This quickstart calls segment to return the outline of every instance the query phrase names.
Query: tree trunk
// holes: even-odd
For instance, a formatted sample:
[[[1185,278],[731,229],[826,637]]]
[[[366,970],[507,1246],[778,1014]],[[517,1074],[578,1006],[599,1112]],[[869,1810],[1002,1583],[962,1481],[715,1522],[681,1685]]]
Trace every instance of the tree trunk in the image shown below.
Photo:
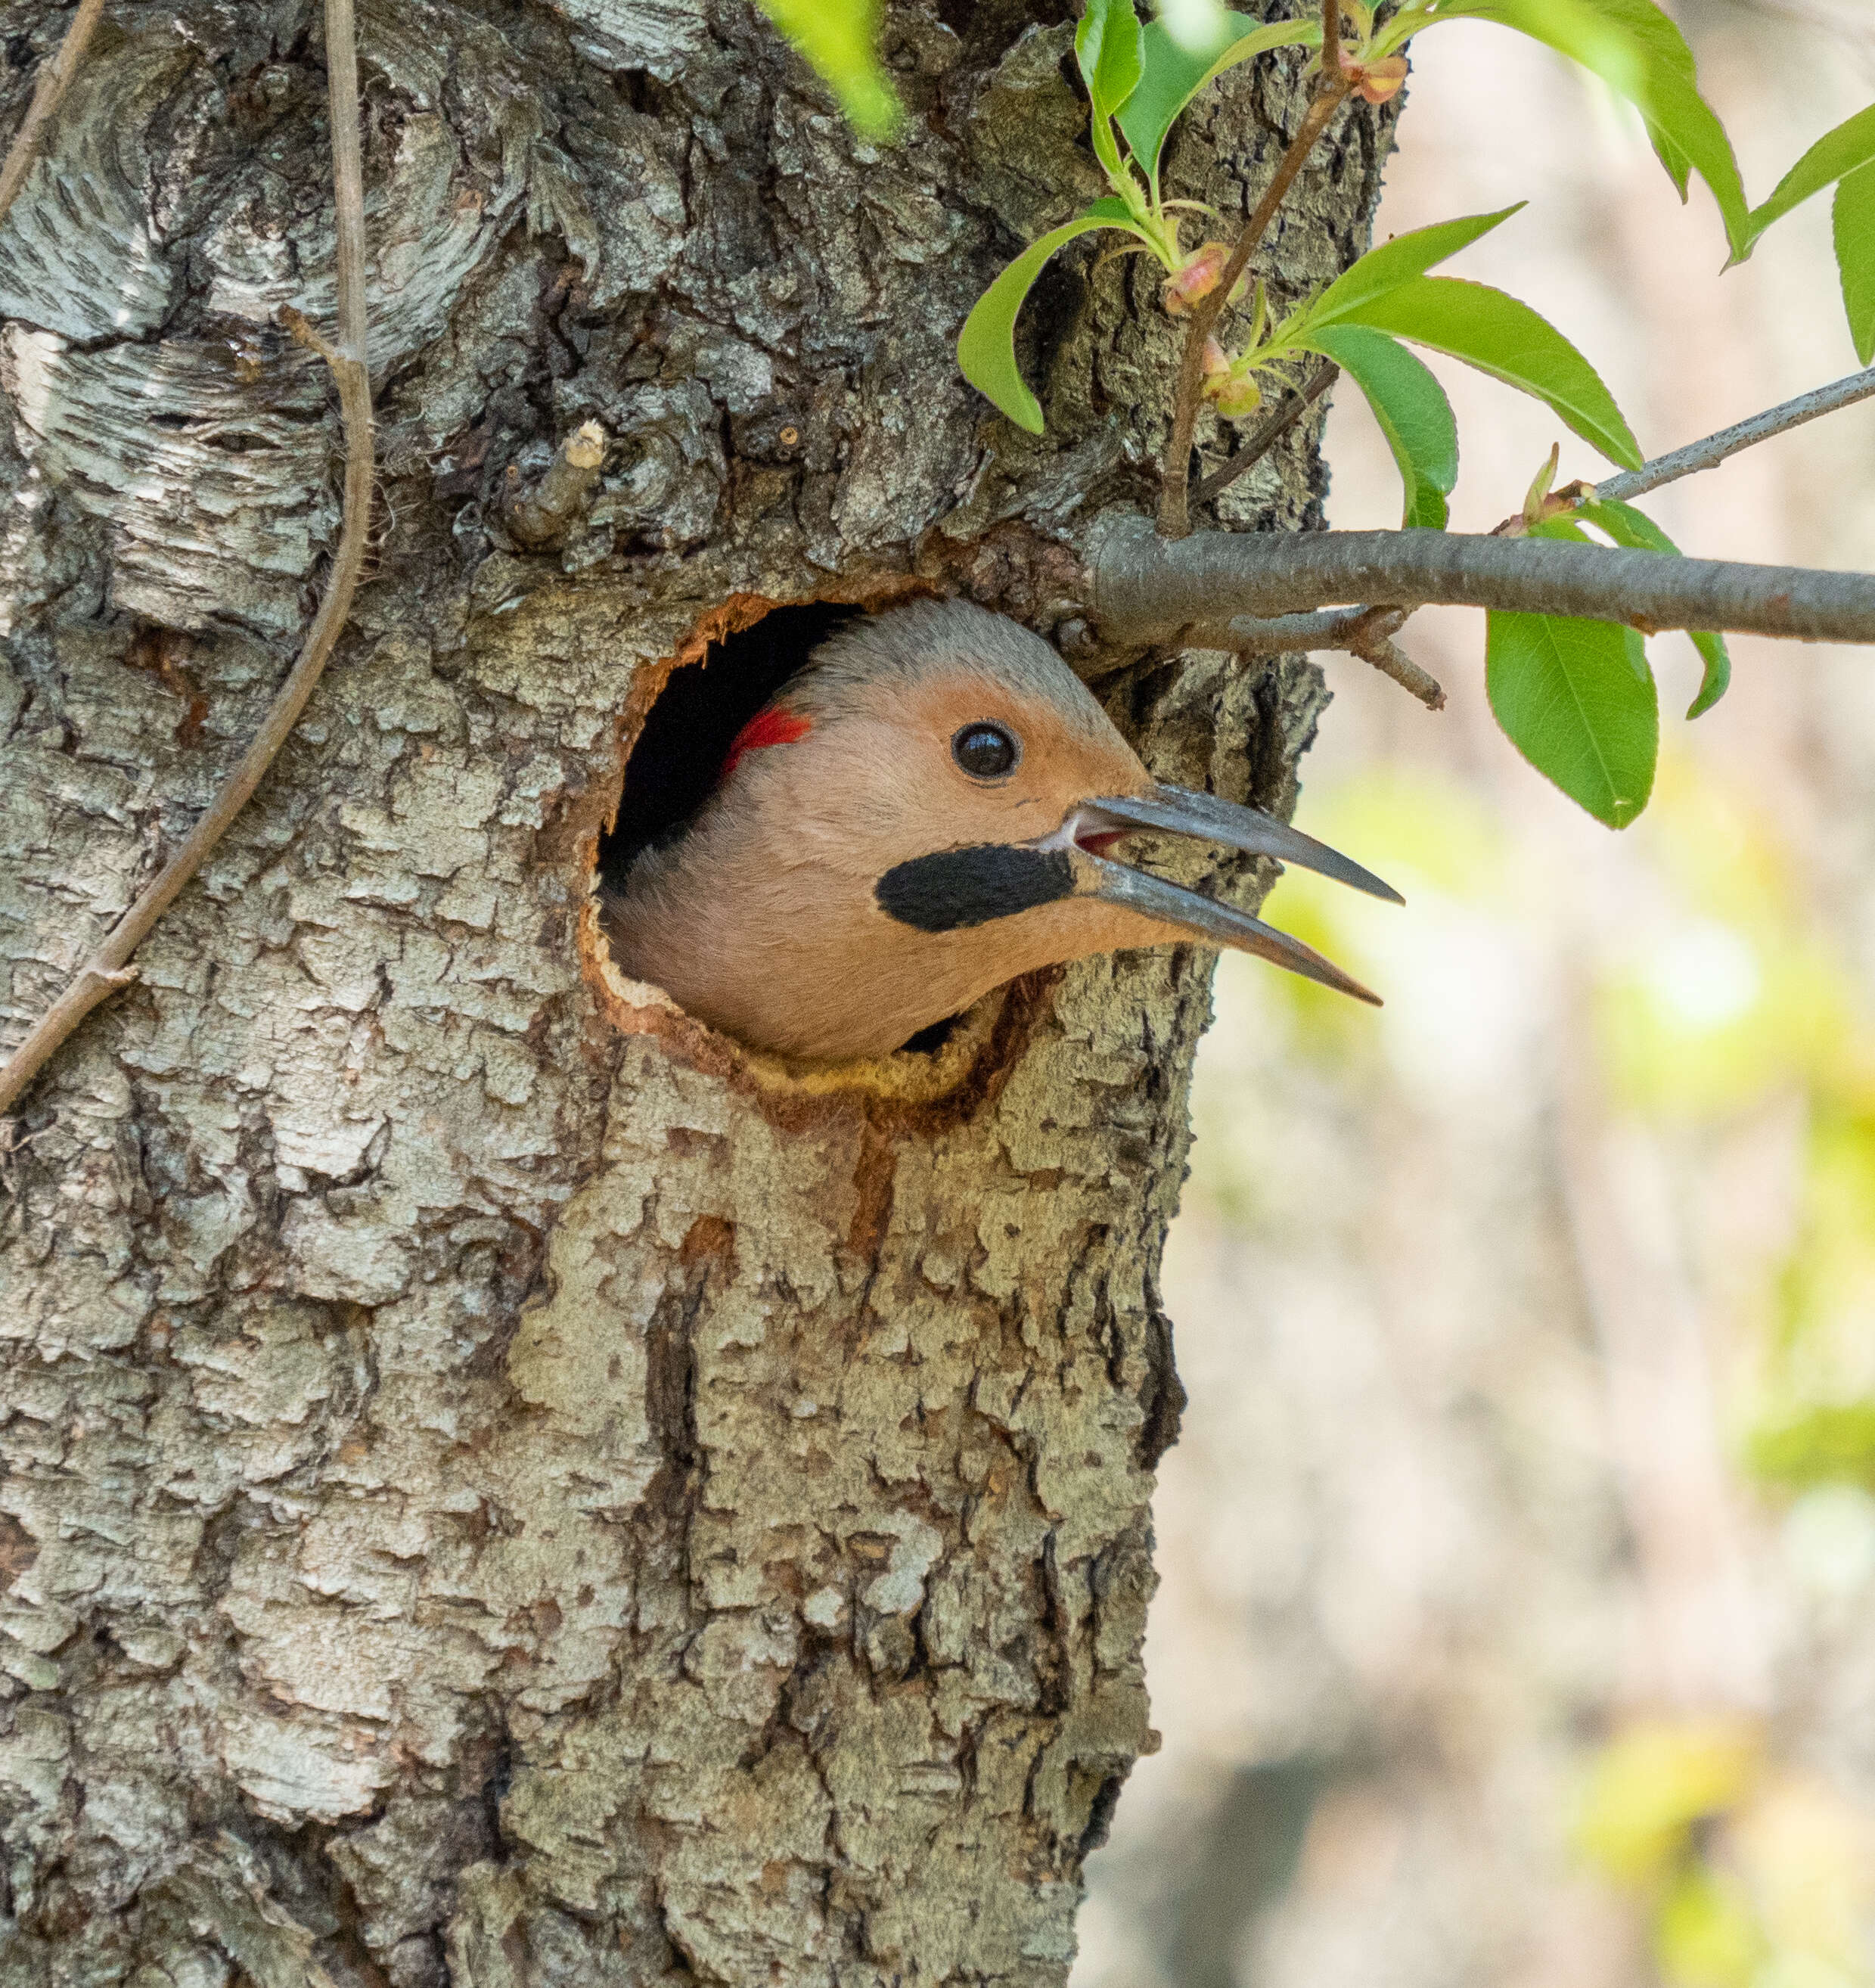
[[[1051,432],[1034,442],[987,415],[952,362],[960,317],[1004,257],[1091,191],[1066,21],[1002,0],[927,0],[893,9],[886,46],[910,114],[901,146],[858,143],[772,30],[738,0],[372,0],[361,9],[381,489],[375,564],[338,658],[255,803],[140,953],[140,976],[60,1053],[12,1128],[0,1266],[0,1983],[3,1987],[1062,1982],[1086,1856],[1150,1730],[1139,1651],[1150,1573],[1148,1496],[1181,1401],[1154,1273],[1181,1172],[1190,1053],[1207,1014],[1209,955],[1182,949],[1096,962],[992,999],[937,1051],[838,1073],[789,1072],[705,1032],[598,958],[587,892],[632,737],[667,675],[763,602],[960,590],[1060,638],[1159,772],[1284,809],[1323,693],[1311,668],[1103,651],[1071,625],[1077,547],[1097,509],[1147,506],[1174,344],[1144,264],[1066,256],[1030,308]],[[332,240],[322,47],[308,0],[119,1],[0,240],[5,380],[0,923],[15,1040],[208,800],[284,670],[335,525],[336,418],[321,363],[274,328],[282,304],[329,317]],[[1174,144],[1177,188],[1240,214],[1296,119],[1302,86],[1290,59],[1215,92]],[[1267,265],[1286,296],[1364,246],[1387,127],[1364,110],[1337,127]],[[502,520],[562,436],[593,419],[614,446],[590,514],[554,552],[525,552]],[[1312,522],[1320,480],[1302,435],[1229,502],[1245,527]],[[13,117],[66,17],[18,0],[1,10]]]

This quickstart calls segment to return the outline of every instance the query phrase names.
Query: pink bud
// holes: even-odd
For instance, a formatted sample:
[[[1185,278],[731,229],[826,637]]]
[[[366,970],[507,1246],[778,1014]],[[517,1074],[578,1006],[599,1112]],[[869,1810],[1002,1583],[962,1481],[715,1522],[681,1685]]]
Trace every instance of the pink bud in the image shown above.
[[[1213,394],[1221,382],[1229,376],[1231,362],[1215,337],[1208,337],[1206,341],[1202,358],[1202,369],[1207,396]]]
[[[1163,303],[1169,316],[1179,316],[1188,314],[1194,306],[1215,291],[1230,253],[1228,245],[1218,241],[1202,244],[1180,267],[1166,279],[1162,288]]]

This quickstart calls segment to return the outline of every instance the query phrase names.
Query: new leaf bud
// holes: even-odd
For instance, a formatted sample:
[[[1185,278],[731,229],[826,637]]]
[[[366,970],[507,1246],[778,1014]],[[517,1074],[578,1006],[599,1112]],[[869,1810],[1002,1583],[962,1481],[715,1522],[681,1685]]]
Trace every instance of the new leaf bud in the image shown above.
[[[1255,377],[1255,370],[1246,355],[1232,362],[1214,340],[1208,340],[1204,357],[1204,397],[1213,403],[1220,415],[1228,420],[1240,420],[1252,414],[1262,405],[1262,394]]]
[[[1211,240],[1201,245],[1164,282],[1161,297],[1168,315],[1176,317],[1188,315],[1194,306],[1215,292],[1231,253],[1228,244]],[[1246,293],[1248,276],[1240,276],[1228,301],[1236,303]]]

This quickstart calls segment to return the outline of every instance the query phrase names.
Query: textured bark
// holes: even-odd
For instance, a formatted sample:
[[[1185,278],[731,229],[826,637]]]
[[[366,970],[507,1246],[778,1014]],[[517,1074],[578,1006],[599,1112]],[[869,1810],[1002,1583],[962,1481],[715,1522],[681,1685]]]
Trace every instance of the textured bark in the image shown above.
[[[992,5],[895,10],[887,45],[913,117],[902,148],[859,145],[769,30],[740,5],[691,0],[370,0],[361,8],[383,489],[380,555],[340,654],[256,802],[140,954],[141,981],[90,1022],[38,1084],[0,1165],[0,1985],[175,1987],[1062,1980],[1083,1860],[1150,1730],[1138,1652],[1150,1575],[1148,1495],[1180,1401],[1154,1274],[1182,1168],[1188,1058],[1208,1009],[1208,956],[1181,952],[1098,962],[994,999],[938,1055],[809,1076],[751,1059],[603,969],[582,908],[630,736],[669,670],[730,598],[955,588],[1055,634],[1094,509],[1145,505],[1172,343],[1138,265],[1066,260],[1037,299],[1052,431],[1035,443],[985,416],[951,360],[960,316],[1008,250],[1087,192],[1065,25]],[[316,11],[299,0],[116,6],[0,242],[10,438],[0,459],[0,951],[15,1040],[211,794],[284,668],[333,528],[335,416],[319,364],[272,327],[279,305],[329,309],[331,228]],[[1159,773],[1285,809],[1323,693],[1312,668],[1097,651],[1060,633]],[[1334,270],[1364,244],[1384,127],[1363,113],[1324,153],[1269,262],[1282,294]],[[1240,211],[1300,100],[1294,69],[1231,82],[1174,148],[1179,187]],[[504,537],[504,500],[589,419],[616,444],[585,526],[551,557]],[[1228,500],[1239,523],[1312,521],[1319,484],[1301,434]],[[63,20],[25,0],[1,11],[14,117]]]

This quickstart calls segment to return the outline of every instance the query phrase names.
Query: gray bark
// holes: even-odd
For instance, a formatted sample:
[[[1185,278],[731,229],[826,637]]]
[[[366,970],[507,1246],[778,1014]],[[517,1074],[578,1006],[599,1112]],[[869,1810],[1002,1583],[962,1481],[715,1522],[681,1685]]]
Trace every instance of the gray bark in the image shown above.
[[[953,588],[1053,633],[1097,508],[1150,500],[1148,451],[1173,347],[1138,265],[1069,259],[1036,300],[1052,432],[1034,443],[988,417],[954,372],[954,327],[1005,255],[1088,191],[1063,25],[996,5],[895,9],[887,44],[912,115],[902,147],[862,147],[766,26],[734,0],[373,0],[361,9],[383,492],[377,571],[299,730],[230,838],[142,950],[140,982],[87,1023],[31,1094],[5,1155],[0,1261],[0,1983],[8,1988],[1062,1981],[1085,1856],[1150,1730],[1138,1653],[1150,1574],[1148,1496],[1181,1399],[1154,1280],[1183,1164],[1188,1058],[1208,1009],[1208,956],[1181,952],[1098,962],[994,999],[943,1055],[808,1078],[748,1057],[603,971],[581,910],[631,732],[694,627],[730,597]],[[301,0],[117,6],[0,242],[7,424],[0,530],[0,1020],[15,1040],[205,803],[285,667],[335,524],[334,414],[320,365],[272,327],[279,304],[329,311],[331,228],[316,12]],[[1311,668],[1095,650],[1073,645],[1158,773],[1285,810],[1323,693]],[[1231,81],[1174,146],[1178,187],[1240,212],[1300,100],[1293,66]],[[1364,246],[1385,125],[1363,113],[1323,153],[1269,265],[1285,297]],[[503,495],[588,419],[617,445],[583,529],[550,557],[504,537]],[[1228,502],[1242,525],[1313,521],[1320,480],[1300,432]],[[15,117],[62,17],[19,0],[0,11]]]

